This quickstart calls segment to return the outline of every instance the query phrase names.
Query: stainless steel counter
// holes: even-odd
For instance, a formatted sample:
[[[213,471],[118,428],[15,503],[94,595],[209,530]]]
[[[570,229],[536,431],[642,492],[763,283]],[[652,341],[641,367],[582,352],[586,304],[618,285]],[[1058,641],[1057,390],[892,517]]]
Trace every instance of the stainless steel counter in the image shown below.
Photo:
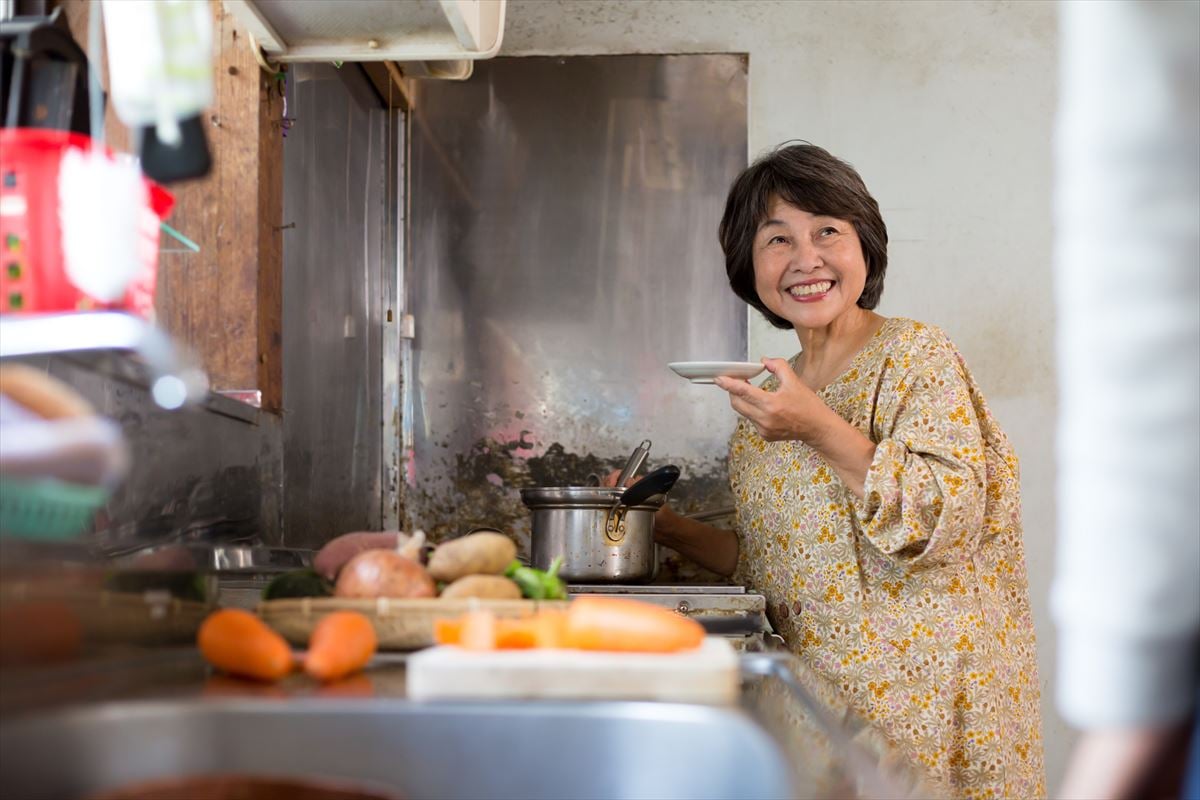
[[[634,798],[796,798],[914,796],[912,780],[881,767],[889,758],[871,747],[840,705],[787,660],[769,654],[743,657],[745,677],[742,707],[728,708],[645,702],[509,702],[415,703],[404,698],[404,655],[382,654],[364,673],[325,687],[299,673],[270,686],[210,673],[192,648],[116,653],[87,663],[0,674],[0,797],[73,797],[142,780],[204,774],[265,774],[351,779],[385,787],[409,797]]]

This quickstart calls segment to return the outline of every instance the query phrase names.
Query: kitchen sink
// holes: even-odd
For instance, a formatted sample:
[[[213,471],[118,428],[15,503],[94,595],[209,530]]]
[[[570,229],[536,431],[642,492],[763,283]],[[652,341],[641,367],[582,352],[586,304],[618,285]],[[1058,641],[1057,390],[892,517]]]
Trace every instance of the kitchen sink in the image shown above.
[[[165,700],[113,701],[7,720],[0,724],[0,796],[7,798],[75,798],[142,780],[216,774],[342,778],[393,791],[406,798],[510,798],[560,800],[567,798],[793,798],[793,778],[778,744],[739,709],[656,703],[417,703],[400,699],[301,698],[288,700],[203,697]]]

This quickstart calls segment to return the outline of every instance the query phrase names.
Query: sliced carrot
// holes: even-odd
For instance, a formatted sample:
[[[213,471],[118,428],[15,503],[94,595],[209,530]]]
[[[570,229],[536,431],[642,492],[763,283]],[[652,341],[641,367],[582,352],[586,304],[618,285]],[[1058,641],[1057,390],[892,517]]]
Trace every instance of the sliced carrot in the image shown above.
[[[310,637],[309,647],[304,660],[304,671],[314,678],[325,682],[334,681],[363,669],[377,650],[378,642],[376,633],[370,620],[360,613],[351,611],[335,611],[324,616],[316,625]]]
[[[517,619],[497,619],[496,624],[496,649],[529,649],[537,646],[538,640],[536,625],[533,617]]]
[[[496,646],[496,622],[494,614],[487,610],[469,611],[463,618],[461,634],[459,645],[466,649],[473,650],[493,650]]]
[[[197,642],[201,654],[213,666],[228,673],[267,681],[280,679],[290,672],[294,661],[292,652],[286,641],[255,615],[245,610],[229,608],[216,611],[207,617],[198,631]]]
[[[542,648],[559,648],[564,647],[567,615],[560,610],[543,609],[537,613],[533,620],[534,624],[537,647]]]
[[[587,650],[650,652],[675,652],[699,647],[705,637],[704,629],[699,623],[660,607],[628,599],[608,597],[584,597],[573,600],[566,615],[564,642],[565,647]]]
[[[464,619],[452,619],[440,618],[434,620],[433,631],[433,638],[435,643],[441,645],[456,645],[461,642]]]

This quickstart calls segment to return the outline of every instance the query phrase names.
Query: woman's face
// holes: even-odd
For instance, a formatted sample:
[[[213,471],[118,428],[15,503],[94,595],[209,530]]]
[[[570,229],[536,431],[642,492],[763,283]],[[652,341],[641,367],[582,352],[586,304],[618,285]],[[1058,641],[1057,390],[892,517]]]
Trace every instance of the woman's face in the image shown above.
[[[775,197],[755,235],[753,258],[757,294],[767,308],[797,328],[821,329],[848,312],[854,310],[865,285],[867,270],[859,238],[852,223],[838,218],[811,214]]]

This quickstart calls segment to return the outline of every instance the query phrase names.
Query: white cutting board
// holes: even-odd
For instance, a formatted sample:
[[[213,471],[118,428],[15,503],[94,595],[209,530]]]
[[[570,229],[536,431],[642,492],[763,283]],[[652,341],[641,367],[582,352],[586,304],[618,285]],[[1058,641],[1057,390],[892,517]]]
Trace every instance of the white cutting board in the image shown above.
[[[739,689],[738,659],[728,640],[708,636],[700,648],[689,652],[668,654],[617,653],[546,649],[493,651],[472,651],[450,646],[435,647],[411,655],[407,662],[407,696],[413,700],[472,699],[569,699],[644,700],[712,704],[736,703]]]

